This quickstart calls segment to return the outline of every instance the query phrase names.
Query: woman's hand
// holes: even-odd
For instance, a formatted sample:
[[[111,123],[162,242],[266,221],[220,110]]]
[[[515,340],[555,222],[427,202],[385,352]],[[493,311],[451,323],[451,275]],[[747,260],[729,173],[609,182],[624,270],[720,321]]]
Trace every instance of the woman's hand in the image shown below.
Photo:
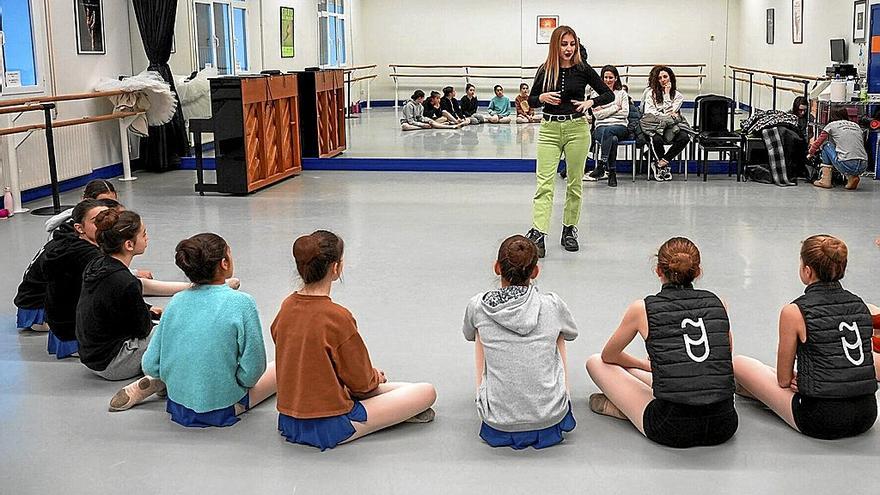
[[[539,101],[545,104],[555,105],[556,106],[560,105],[561,101],[561,96],[560,92],[548,92],[542,93],[539,97]]]
[[[589,109],[593,107],[593,103],[594,103],[592,99],[584,101],[571,100],[574,105],[575,103],[576,111],[579,113],[586,113]]]
[[[153,319],[160,319],[163,312],[163,308],[158,306],[152,306],[149,311],[150,312]]]
[[[135,275],[139,278],[146,279],[153,279],[153,275],[151,271],[145,270],[137,270],[137,275]]]
[[[385,383],[387,382],[387,378],[384,371],[378,368],[376,368],[376,370],[379,375],[380,379],[380,383]]]
[[[794,393],[798,393],[798,391],[797,374],[795,373],[794,377],[791,380],[789,389],[790,388]]]

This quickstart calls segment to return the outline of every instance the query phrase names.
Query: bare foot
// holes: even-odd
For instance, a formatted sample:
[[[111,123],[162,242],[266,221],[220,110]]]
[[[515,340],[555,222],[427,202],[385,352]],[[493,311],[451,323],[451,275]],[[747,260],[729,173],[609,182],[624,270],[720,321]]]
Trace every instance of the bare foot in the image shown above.
[[[240,279],[236,278],[230,278],[226,280],[226,285],[235,290],[238,290],[240,287]]]

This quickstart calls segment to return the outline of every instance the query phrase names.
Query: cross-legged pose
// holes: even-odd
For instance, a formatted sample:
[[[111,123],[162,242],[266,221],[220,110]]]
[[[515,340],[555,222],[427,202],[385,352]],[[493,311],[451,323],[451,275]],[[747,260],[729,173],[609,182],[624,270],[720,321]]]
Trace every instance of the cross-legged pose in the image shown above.
[[[806,288],[804,294],[782,308],[779,320],[779,337],[775,369],[749,357],[736,355],[734,362],[738,393],[764,403],[794,429],[811,437],[830,440],[858,435],[867,431],[873,426],[877,416],[876,390],[877,378],[871,347],[873,325],[871,311],[862,299],[842,287],[840,281],[845,275],[848,251],[845,242],[828,235],[816,235],[806,239],[801,245],[799,276]]]
[[[384,371],[374,368],[353,316],[349,311],[330,299],[331,285],[339,279],[343,271],[343,240],[331,232],[320,230],[295,240],[292,253],[304,287],[285,298],[270,329],[276,345],[278,430],[290,442],[313,446],[325,450],[402,422],[430,422],[434,416],[432,405],[436,398],[436,391],[430,383],[387,382]]]
[[[466,339],[475,342],[477,393],[477,409],[482,422],[480,437],[493,447],[509,446],[515,449],[548,447],[563,441],[563,433],[573,430],[577,424],[572,414],[567,379],[565,342],[577,338],[576,324],[565,303],[557,294],[540,292],[531,282],[539,274],[537,250],[534,244],[522,235],[515,235],[502,242],[494,267],[495,273],[501,277],[501,288],[476,295],[469,301],[464,318],[463,331]]]
[[[718,445],[730,439],[738,428],[738,419],[733,400],[734,386],[733,367],[731,358],[732,346],[727,310],[721,300],[710,291],[694,288],[693,282],[701,274],[699,249],[688,239],[677,237],[665,242],[658,251],[656,273],[662,286],[660,293],[634,302],[627,309],[618,328],[606,343],[601,355],[592,355],[586,363],[587,371],[602,393],[590,396],[590,409],[596,413],[628,420],[649,439],[667,446],[681,448]],[[644,339],[649,360],[639,359],[625,352],[626,347],[637,335]]]

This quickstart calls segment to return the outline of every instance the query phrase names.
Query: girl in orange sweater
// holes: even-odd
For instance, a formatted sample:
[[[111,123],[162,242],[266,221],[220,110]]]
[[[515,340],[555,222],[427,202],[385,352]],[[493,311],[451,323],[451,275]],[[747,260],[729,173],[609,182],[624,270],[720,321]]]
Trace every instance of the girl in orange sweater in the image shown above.
[[[427,383],[387,382],[384,371],[374,368],[350,311],[330,300],[331,284],[340,278],[343,268],[343,240],[331,232],[320,230],[295,240],[293,254],[304,286],[285,299],[271,327],[271,332],[276,348],[278,429],[288,441],[327,449],[402,422],[430,422],[434,416],[432,405],[436,398],[435,387]]]

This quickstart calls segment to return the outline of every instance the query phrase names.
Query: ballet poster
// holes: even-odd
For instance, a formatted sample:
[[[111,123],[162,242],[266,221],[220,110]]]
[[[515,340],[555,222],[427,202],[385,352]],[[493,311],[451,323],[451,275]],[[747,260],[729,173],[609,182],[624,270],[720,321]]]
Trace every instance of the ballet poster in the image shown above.
[[[559,24],[559,16],[537,16],[537,44],[549,44],[552,32]]]

